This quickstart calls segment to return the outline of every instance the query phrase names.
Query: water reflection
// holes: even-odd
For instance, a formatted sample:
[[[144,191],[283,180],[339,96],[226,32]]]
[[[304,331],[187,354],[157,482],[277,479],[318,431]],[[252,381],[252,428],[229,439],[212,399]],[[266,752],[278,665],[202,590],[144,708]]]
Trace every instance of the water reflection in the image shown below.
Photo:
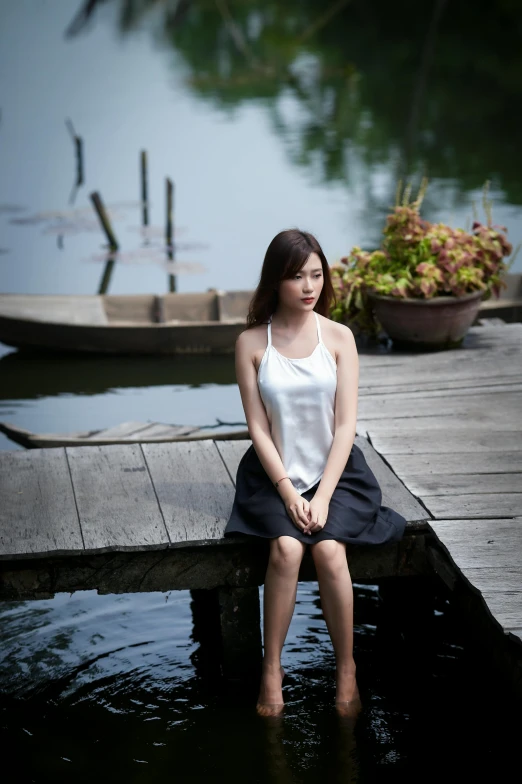
[[[0,400],[27,400],[63,394],[97,395],[118,388],[143,388],[180,385],[197,387],[207,384],[236,385],[233,356],[206,355],[204,362],[198,355],[187,355],[179,359],[168,357],[121,357],[87,356],[47,354],[40,352],[34,354],[13,352],[0,358],[0,375],[2,379],[0,390]]]
[[[518,121],[522,99],[521,54],[517,4],[498,4],[493,14],[470,13],[467,0],[438,0],[423,4],[403,0],[398,6],[377,0],[370,5],[362,2],[333,2],[325,8],[321,0],[289,0],[285,2],[195,0],[178,5],[177,13],[163,15],[164,37],[182,55],[189,70],[188,83],[200,98],[227,111],[243,103],[262,102],[293,163],[311,168],[316,179],[344,182],[352,188],[365,189],[368,209],[384,209],[392,202],[397,177],[417,173],[450,181],[456,201],[490,177],[511,203],[522,204],[522,169],[517,151]],[[120,1],[120,25],[123,33],[137,28],[155,3]],[[377,204],[371,197],[377,168],[382,167]],[[469,134],[470,121],[480,132]]]

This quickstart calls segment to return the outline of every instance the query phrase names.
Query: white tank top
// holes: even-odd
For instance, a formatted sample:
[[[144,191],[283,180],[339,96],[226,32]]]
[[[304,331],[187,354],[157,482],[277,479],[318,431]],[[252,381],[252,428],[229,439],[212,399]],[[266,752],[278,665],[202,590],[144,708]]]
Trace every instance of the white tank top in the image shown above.
[[[258,384],[261,398],[265,406],[273,440],[288,475],[300,495],[315,485],[322,477],[334,436],[334,410],[337,381],[337,368],[335,360],[322,341],[319,318],[314,311],[317,327],[318,343],[312,354],[304,358],[288,358],[279,353],[272,345],[271,334],[271,318],[267,330],[267,347],[260,364],[258,374]]]

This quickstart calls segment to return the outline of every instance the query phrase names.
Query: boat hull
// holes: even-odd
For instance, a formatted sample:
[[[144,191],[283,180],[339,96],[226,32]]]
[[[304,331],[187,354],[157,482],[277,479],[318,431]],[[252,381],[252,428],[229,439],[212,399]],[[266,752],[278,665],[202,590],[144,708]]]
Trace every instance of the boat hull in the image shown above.
[[[107,325],[58,324],[0,316],[0,342],[19,349],[42,349],[64,352],[79,352],[127,355],[176,354],[222,354],[233,353],[236,339],[246,326],[244,320],[237,323],[209,322],[179,324]]]

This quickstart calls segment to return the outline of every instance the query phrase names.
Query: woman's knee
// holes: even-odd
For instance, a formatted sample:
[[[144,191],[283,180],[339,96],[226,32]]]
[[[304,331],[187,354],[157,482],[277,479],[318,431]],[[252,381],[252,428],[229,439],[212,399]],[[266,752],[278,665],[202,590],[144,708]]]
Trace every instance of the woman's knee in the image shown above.
[[[306,546],[292,536],[281,536],[271,541],[270,546],[270,563],[279,570],[286,571],[292,571],[299,569]]]
[[[346,547],[344,543],[334,540],[327,540],[315,544],[311,546],[312,555],[317,572],[323,575],[336,576],[342,573],[345,573],[348,568],[346,556]]]

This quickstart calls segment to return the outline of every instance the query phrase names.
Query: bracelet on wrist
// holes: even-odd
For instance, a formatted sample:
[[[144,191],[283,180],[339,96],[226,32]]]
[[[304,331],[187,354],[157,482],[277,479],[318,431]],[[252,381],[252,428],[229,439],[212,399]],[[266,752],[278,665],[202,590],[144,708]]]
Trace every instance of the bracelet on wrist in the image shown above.
[[[280,482],[281,482],[285,479],[289,479],[289,477],[287,476],[285,476],[275,482],[274,481],[274,485],[277,489],[279,486]]]

